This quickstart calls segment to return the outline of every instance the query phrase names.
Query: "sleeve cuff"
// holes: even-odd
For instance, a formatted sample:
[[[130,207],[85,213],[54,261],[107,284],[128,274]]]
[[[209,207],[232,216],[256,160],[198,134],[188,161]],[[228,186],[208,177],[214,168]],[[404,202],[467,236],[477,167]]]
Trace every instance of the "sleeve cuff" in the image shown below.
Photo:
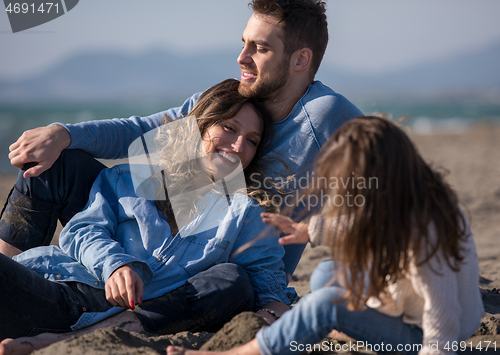
[[[69,128],[67,124],[62,123],[58,122],[57,122],[47,125],[49,126],[58,125],[63,127],[67,130],[70,137],[70,145],[65,149],[75,149],[72,147],[73,141],[73,137]]]
[[[256,296],[256,310],[272,302],[281,302],[289,306],[297,297],[296,291],[292,288],[284,290],[281,286],[279,282],[274,275],[266,272],[261,272],[255,275],[251,275],[251,279],[255,290]],[[253,281],[257,279],[261,279],[256,282]]]
[[[152,271],[148,265],[144,262],[138,260],[128,255],[125,257],[121,256],[116,260],[114,262],[112,261],[104,267],[103,272],[103,281],[107,282],[110,276],[119,268],[125,265],[127,265],[133,269],[141,278],[145,286],[147,284],[152,280],[154,275]]]
[[[324,227],[324,220],[318,215],[316,215],[312,217],[311,218],[309,222],[308,229],[310,244],[313,247],[323,245]]]

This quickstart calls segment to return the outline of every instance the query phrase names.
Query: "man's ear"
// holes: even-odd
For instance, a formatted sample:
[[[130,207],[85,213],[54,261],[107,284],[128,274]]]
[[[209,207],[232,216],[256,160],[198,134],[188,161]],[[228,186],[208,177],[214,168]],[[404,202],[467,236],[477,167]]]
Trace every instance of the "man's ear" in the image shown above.
[[[312,60],[313,53],[311,49],[306,47],[305,47],[296,51],[293,55],[293,69],[296,71],[300,71],[309,70]]]

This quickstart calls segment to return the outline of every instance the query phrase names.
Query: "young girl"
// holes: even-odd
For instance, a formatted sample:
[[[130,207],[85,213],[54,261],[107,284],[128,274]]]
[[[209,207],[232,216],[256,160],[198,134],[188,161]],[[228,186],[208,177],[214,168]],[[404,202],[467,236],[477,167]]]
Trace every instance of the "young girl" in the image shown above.
[[[163,201],[140,198],[129,165],[121,165],[102,171],[94,184],[86,208],[69,221],[60,235],[60,248],[52,246],[32,249],[16,257],[17,262],[0,254],[0,339],[31,336],[41,333],[62,333],[83,328],[111,316],[124,308],[134,310],[123,324],[140,321],[139,329],[162,333],[216,329],[241,311],[256,311],[264,317],[271,316],[263,307],[281,315],[294,298],[294,290],[287,289],[282,260],[284,249],[278,242],[278,230],[269,230],[260,217],[268,192],[259,190],[258,174],[254,176],[248,188],[227,191],[232,183],[231,176],[239,165],[245,178],[261,169],[258,157],[269,138],[270,121],[263,107],[238,94],[238,80],[227,80],[204,92],[192,113],[196,118],[196,132],[199,139],[195,145],[188,144],[171,131],[168,139],[160,135],[160,166],[174,184],[166,189],[159,183],[158,188],[163,194]],[[17,353],[28,352],[62,338],[40,334],[37,339],[5,340],[0,345],[0,353]],[[179,224],[170,201],[172,196],[193,191],[203,191],[195,206],[182,206],[191,220]],[[193,162],[179,162],[181,166],[193,169],[176,176],[168,163],[177,150],[193,152],[205,157]],[[262,231],[270,237],[260,239],[244,252],[233,256],[234,251],[257,236]],[[186,189],[177,182],[187,176]]]
[[[302,298],[299,303],[269,327],[260,330],[253,341],[229,352],[241,354],[285,354],[304,351],[334,330],[355,339],[357,344],[380,353],[435,354],[455,352],[478,327],[484,310],[478,288],[478,263],[473,238],[466,220],[458,206],[457,197],[439,174],[434,171],[425,163],[403,131],[386,119],[377,117],[361,117],[345,123],[330,139],[316,161],[315,189],[311,192],[324,203],[321,213],[311,218],[309,225],[294,224],[291,220],[264,213],[263,220],[277,225],[292,235],[281,239],[282,244],[311,241],[330,246],[335,260],[320,264],[313,273],[311,283],[312,293]],[[168,353],[172,355],[184,350],[169,346]]]

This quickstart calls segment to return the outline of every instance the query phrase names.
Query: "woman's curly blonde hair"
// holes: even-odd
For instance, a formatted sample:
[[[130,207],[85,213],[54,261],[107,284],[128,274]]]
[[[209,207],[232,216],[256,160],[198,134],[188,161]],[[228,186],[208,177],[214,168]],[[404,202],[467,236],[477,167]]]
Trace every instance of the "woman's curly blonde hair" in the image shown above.
[[[158,148],[159,165],[162,169],[162,178],[168,177],[168,191],[158,191],[158,195],[167,196],[166,200],[162,198],[157,198],[157,205],[170,219],[174,216],[168,196],[172,196],[192,190],[191,182],[202,177],[199,157],[203,156],[202,140],[209,128],[234,117],[245,104],[250,104],[263,122],[263,132],[255,156],[243,171],[245,178],[246,186],[245,191],[238,191],[245,193],[269,211],[275,212],[280,208],[272,203],[274,195],[282,193],[282,189],[278,186],[272,186],[272,190],[264,188],[271,183],[265,180],[264,168],[272,161],[278,161],[286,167],[285,163],[279,158],[266,159],[262,158],[267,153],[273,134],[272,122],[268,112],[262,103],[243,96],[238,91],[239,81],[232,79],[227,79],[205,91],[199,98],[196,104],[187,117],[182,119],[182,124],[176,124],[174,129],[170,124],[166,124],[157,131],[156,141]],[[185,206],[187,214],[193,215],[196,211],[191,203]],[[211,183],[210,177],[207,173],[207,185]],[[166,115],[166,123],[173,121]]]

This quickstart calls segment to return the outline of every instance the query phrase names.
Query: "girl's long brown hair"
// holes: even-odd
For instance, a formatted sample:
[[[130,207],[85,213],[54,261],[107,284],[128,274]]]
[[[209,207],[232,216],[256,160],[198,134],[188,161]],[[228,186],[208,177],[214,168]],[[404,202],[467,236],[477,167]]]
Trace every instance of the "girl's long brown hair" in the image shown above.
[[[315,162],[318,181],[324,181],[314,194],[326,193],[331,203],[324,207],[322,213],[325,218],[338,221],[336,229],[329,239],[334,257],[340,261],[341,266],[336,270],[346,287],[346,297],[349,309],[361,309],[369,297],[377,296],[386,291],[387,285],[399,279],[408,271],[411,261],[421,265],[439,253],[453,270],[457,271],[462,260],[460,242],[466,235],[464,217],[459,208],[457,196],[439,173],[433,170],[422,158],[406,134],[394,124],[384,117],[367,116],[354,119],[344,124],[327,142]],[[369,286],[365,285],[366,274],[369,279]]]

